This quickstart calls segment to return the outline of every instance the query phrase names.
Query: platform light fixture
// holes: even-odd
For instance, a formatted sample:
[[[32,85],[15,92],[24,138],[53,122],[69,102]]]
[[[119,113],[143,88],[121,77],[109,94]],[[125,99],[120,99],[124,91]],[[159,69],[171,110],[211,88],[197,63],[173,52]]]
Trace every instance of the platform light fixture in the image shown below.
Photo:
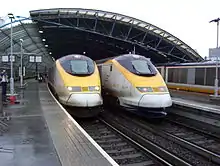
[[[21,52],[20,65],[20,86],[23,87],[23,63],[22,65],[23,59],[23,39],[20,39],[20,43],[21,47],[20,50],[21,48]]]
[[[45,40],[47,39],[42,39],[43,42],[47,41]]]
[[[216,57],[216,73],[215,78],[214,93],[214,97],[219,97],[218,92],[218,80],[219,82],[218,77],[218,57]],[[217,22],[217,44],[216,48],[218,48],[219,33],[219,24],[220,18],[216,18],[218,19],[211,20],[209,23],[215,22],[216,24]]]
[[[14,19],[14,15],[12,13],[8,13],[8,17],[10,18],[11,22],[11,42],[10,40],[11,47],[10,62],[11,73],[10,82],[10,95],[13,96],[14,96],[14,85],[13,70],[13,58],[12,60],[13,56],[13,38],[12,40],[13,36],[13,32],[12,21]]]
[[[43,33],[43,31],[41,30],[39,30],[39,33]]]
[[[45,47],[48,47],[48,45],[45,45]]]
[[[49,52],[50,56],[52,53],[53,52]]]

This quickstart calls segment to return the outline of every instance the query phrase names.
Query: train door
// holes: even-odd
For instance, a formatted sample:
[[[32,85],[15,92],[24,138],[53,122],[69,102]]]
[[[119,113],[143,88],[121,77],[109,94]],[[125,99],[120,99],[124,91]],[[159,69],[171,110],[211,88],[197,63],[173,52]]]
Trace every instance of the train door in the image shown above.
[[[112,70],[112,65],[110,64],[106,64],[108,65],[103,65],[101,71],[102,69],[102,80],[103,86],[108,88],[108,84],[110,75]]]

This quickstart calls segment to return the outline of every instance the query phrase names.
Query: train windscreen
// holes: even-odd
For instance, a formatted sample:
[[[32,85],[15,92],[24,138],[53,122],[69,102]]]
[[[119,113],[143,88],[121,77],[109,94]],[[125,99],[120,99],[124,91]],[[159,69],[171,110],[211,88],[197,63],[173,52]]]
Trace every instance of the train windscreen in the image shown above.
[[[151,68],[146,61],[142,60],[134,60],[130,63],[132,63],[132,65],[136,72],[143,74],[151,74],[152,73]]]
[[[73,60],[75,61],[70,61],[71,71],[73,73],[80,73],[85,74],[89,73],[89,69],[87,61],[83,60]]]
[[[94,62],[92,60],[88,59],[87,60],[85,59],[73,59],[75,60],[70,60],[62,62],[61,64],[65,71],[70,74],[73,75],[91,75],[94,71]]]
[[[146,76],[154,76],[158,73],[157,72],[153,64],[146,58],[142,56],[134,55],[136,56],[129,55],[131,56],[124,56],[115,59],[121,64],[121,65],[131,72],[137,75]]]

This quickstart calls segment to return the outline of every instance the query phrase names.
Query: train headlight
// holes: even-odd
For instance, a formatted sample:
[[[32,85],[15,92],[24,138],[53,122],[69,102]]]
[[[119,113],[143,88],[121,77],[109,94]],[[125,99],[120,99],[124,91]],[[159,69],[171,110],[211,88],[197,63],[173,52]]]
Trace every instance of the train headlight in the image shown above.
[[[78,86],[74,87],[68,86],[67,89],[72,92],[81,92],[81,87],[76,87]]]
[[[141,92],[153,92],[153,89],[150,87],[135,87]]]
[[[98,86],[89,86],[89,91],[99,91],[100,89],[100,87]]]
[[[159,91],[162,92],[167,92],[167,90],[168,92],[167,87],[163,86],[162,87],[158,87]]]
[[[70,91],[72,91],[72,87],[68,87],[66,88]]]

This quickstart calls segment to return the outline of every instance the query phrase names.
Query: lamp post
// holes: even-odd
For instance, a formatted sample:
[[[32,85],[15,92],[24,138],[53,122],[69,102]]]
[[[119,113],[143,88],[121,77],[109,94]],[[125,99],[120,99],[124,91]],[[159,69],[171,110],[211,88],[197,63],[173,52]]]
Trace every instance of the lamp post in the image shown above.
[[[136,40],[134,40],[133,45],[133,54],[137,53],[136,52],[136,44],[139,42]]]
[[[11,71],[10,84],[10,93],[12,97],[14,94],[14,85],[13,70],[13,58],[12,60],[13,54],[13,44],[12,35],[13,31],[12,26],[12,19],[14,19],[14,17],[12,13],[9,13],[8,16],[11,20],[11,47],[10,62]]]
[[[20,63],[20,86],[22,89],[23,85],[23,63],[22,65],[23,61],[23,49],[22,45],[23,43],[23,39],[20,39],[21,48],[21,52]]]
[[[214,97],[218,97],[218,58],[216,55],[216,71],[215,80],[215,84]],[[218,44],[219,34],[219,24],[220,18],[219,18],[212,20],[208,23],[216,22],[217,24],[217,47],[215,48],[218,48]]]

